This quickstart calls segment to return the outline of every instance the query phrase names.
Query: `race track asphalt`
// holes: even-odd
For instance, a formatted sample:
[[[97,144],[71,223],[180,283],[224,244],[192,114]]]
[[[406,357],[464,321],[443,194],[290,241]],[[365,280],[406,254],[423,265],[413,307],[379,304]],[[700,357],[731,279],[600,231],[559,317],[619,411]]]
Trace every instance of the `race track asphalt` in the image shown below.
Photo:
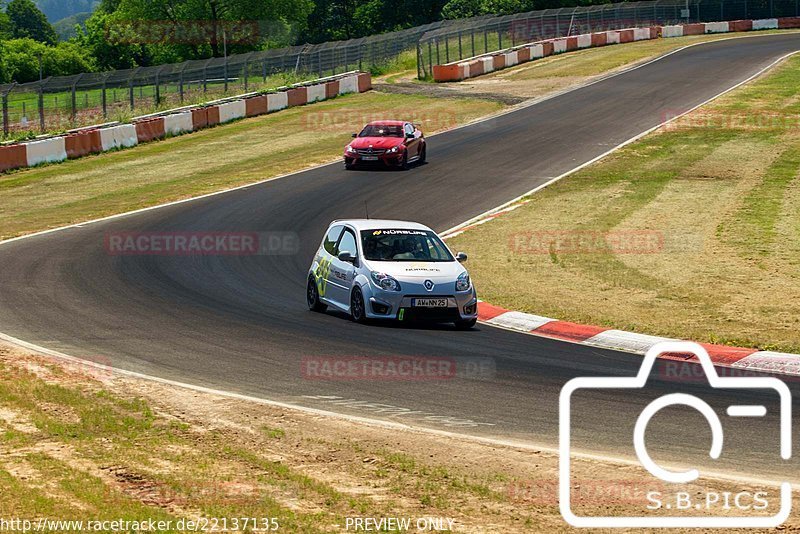
[[[111,362],[115,367],[225,390],[368,417],[390,419],[449,431],[555,445],[558,437],[558,392],[570,377],[589,375],[633,376],[641,361],[640,357],[524,335],[482,325],[467,333],[447,327],[418,328],[356,325],[337,314],[316,314],[305,310],[305,273],[326,226],[332,219],[364,216],[365,201],[372,217],[410,219],[444,230],[517,196],[589,160],[661,122],[665,116],[689,109],[756,73],[782,55],[800,48],[800,34],[737,38],[690,47],[650,64],[478,124],[429,138],[429,163],[406,172],[346,171],[337,164],[215,196],[0,245],[0,332],[78,357]],[[299,237],[300,253],[290,255],[217,257],[110,256],[104,248],[104,236],[117,232],[223,231],[294,232]],[[488,374],[436,381],[310,381],[300,374],[302,357],[401,356],[452,357],[462,365],[477,358],[490,363]],[[702,391],[714,406],[764,401],[770,414],[761,421],[739,421],[727,427],[724,460],[713,463],[715,470],[763,477],[788,476],[800,481],[796,460],[784,465],[778,459],[776,401],[761,391],[751,394]],[[575,405],[585,411],[573,419],[576,445],[584,450],[631,457],[631,427],[644,404],[661,393],[696,389],[699,385],[656,380],[648,390],[588,395]],[[707,464],[707,426],[694,414],[674,408],[661,413],[647,437],[658,460]]]

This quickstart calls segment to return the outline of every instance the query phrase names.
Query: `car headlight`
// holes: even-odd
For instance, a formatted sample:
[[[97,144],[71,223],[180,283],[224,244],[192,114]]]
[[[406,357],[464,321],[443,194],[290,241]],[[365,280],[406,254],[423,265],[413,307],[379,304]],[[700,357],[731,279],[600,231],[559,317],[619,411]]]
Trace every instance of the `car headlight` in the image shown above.
[[[388,150],[388,153],[397,153],[399,149],[398,145]]]
[[[401,289],[400,283],[392,277],[384,273],[373,271],[371,274],[372,279],[377,286],[382,289],[388,291],[400,291]]]
[[[351,153],[355,153],[356,151],[352,146],[348,145],[347,144],[346,151],[346,152]]]
[[[464,271],[457,279],[456,284],[456,291],[468,291],[471,287],[471,281],[468,272]]]

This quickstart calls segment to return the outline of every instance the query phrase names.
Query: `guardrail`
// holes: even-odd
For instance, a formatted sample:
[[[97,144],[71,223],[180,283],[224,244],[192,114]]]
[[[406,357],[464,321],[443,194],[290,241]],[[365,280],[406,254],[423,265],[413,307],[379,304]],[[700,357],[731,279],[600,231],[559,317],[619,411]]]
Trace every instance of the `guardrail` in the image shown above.
[[[247,117],[252,117],[282,110],[291,107],[310,104],[345,94],[366,92],[371,89],[371,77],[369,73],[354,71],[285,87],[274,92],[252,93],[210,102],[200,106],[185,107],[138,117],[128,124],[110,123],[71,131],[64,135],[40,137],[32,141],[0,144],[0,172],[47,163],[55,163],[103,152],[128,148],[144,143],[191,132]]]
[[[773,29],[785,29],[800,28],[800,17],[781,17],[783,18],[696,23],[613,30],[532,42],[463,60],[433,66],[433,79],[438,82],[447,82],[463,80],[533,60],[579,49],[631,42],[646,39],[667,38],[694,35]]]

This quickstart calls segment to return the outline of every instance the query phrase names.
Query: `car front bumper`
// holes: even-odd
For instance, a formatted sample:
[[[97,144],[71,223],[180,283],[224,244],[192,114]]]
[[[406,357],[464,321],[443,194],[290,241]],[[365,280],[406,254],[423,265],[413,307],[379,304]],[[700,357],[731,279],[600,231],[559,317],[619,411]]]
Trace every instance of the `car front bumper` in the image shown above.
[[[365,160],[363,155],[345,153],[344,156],[345,163],[348,165],[376,165],[397,166],[401,164],[403,159],[403,155],[402,151],[397,153],[374,156],[378,159],[370,160]]]
[[[465,321],[477,318],[477,298],[474,288],[466,292],[452,294],[405,294],[401,292],[388,292],[372,288],[368,295],[365,291],[367,317],[371,319],[391,319],[405,321],[446,322]],[[434,298],[447,298],[447,307],[418,307],[412,306],[412,300],[419,298],[427,299]]]

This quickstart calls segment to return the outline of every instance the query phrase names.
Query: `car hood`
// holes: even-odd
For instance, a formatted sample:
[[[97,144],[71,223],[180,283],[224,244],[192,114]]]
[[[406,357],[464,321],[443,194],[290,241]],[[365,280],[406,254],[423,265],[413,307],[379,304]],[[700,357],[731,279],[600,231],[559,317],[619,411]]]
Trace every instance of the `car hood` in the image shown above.
[[[467,270],[457,261],[447,262],[396,262],[374,261],[365,261],[366,266],[371,270],[381,272],[393,277],[399,281],[408,280],[430,279],[435,282],[442,281],[453,281],[462,273]]]
[[[402,145],[403,141],[403,138],[387,137],[366,137],[362,138],[356,138],[349,144],[356,149],[367,149],[371,147],[378,149],[387,149]]]

